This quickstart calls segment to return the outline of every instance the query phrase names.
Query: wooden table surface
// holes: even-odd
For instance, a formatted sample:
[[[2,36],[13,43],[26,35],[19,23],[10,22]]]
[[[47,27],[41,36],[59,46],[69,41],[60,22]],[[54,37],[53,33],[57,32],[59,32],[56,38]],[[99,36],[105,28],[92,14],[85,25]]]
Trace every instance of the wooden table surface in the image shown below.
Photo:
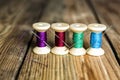
[[[120,61],[120,0],[0,0],[0,80],[120,80],[120,65],[119,67]],[[70,24],[75,22],[86,23],[84,24],[97,23],[101,23],[106,24],[108,28],[107,29],[103,34],[103,43],[102,47],[105,51],[105,55],[98,57],[94,57],[89,55],[81,56],[78,57],[70,55],[70,54],[62,56],[57,56],[51,53],[47,55],[38,55],[34,54],[32,50],[35,45],[35,37],[32,33],[32,24],[39,21],[52,23],[55,22],[65,22]],[[50,30],[52,29],[48,30],[48,43],[52,48],[54,45],[54,34],[52,30]],[[68,45],[72,45],[72,32],[68,30],[67,32],[66,41]],[[89,46],[89,31],[85,31],[85,38],[84,47],[87,49]]]

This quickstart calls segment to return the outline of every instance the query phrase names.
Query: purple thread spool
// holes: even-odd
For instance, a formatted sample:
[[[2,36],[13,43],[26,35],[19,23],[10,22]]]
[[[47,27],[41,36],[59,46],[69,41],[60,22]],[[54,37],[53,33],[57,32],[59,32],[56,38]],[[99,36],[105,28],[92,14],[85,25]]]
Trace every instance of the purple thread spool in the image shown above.
[[[39,23],[35,23],[34,22],[33,27],[37,32],[37,38],[36,36],[37,40],[37,45],[33,50],[34,53],[39,54],[48,54],[50,52],[50,48],[49,47],[48,48],[46,44],[47,42],[47,36],[46,31],[50,28],[50,24],[49,23],[41,22],[37,22]]]
[[[37,46],[40,47],[45,47],[46,46],[45,42],[47,42],[47,37],[45,36],[47,36],[46,32],[37,32],[37,34],[39,37],[40,38],[37,37]]]

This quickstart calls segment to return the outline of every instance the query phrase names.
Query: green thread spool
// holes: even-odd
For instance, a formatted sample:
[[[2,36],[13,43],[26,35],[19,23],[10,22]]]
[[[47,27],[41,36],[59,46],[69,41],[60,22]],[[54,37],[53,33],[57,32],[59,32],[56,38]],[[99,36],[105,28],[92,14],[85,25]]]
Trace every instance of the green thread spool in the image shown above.
[[[77,33],[74,32],[73,34],[73,38],[74,48],[82,48],[83,47],[83,43],[84,33],[83,32]]]
[[[84,33],[83,32],[87,29],[87,25],[79,23],[75,23],[70,25],[70,30],[74,31],[73,32],[73,46],[70,50],[70,54],[75,55],[73,56],[78,56],[86,54],[86,51],[83,47]]]

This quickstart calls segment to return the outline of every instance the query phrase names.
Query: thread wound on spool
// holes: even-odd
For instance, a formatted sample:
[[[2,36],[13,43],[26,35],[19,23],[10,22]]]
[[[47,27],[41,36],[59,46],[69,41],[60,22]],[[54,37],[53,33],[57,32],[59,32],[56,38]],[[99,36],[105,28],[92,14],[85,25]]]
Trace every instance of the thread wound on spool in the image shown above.
[[[55,32],[56,36],[55,37],[55,46],[62,47],[64,46],[65,38],[65,32]]]
[[[75,33],[74,31],[73,36],[74,48],[82,48],[83,46],[83,38],[84,36],[83,32],[79,33]]]
[[[102,42],[102,32],[97,32],[99,33],[92,32],[90,38],[91,38],[90,41],[90,46],[93,48],[101,48]]]
[[[37,37],[37,46],[40,47],[45,47],[46,46],[45,42],[47,42],[47,39],[46,34],[47,36],[46,32],[37,32],[37,34],[39,37],[40,38]]]

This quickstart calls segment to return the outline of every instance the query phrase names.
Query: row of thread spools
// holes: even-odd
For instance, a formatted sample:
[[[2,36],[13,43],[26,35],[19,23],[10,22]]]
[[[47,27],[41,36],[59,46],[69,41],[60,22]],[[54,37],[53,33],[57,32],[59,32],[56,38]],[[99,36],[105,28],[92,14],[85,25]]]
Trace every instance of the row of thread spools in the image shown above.
[[[85,55],[86,53],[90,55],[97,56],[103,55],[105,53],[103,49],[101,48],[102,42],[102,33],[106,28],[106,26],[102,24],[95,23],[87,25],[80,23],[75,23],[70,25],[66,23],[53,23],[51,26],[49,23],[43,22],[33,23],[33,27],[37,32],[37,45],[33,50],[34,53],[39,54],[46,54],[50,53],[50,51],[54,54],[60,55],[64,55],[69,53],[76,56]],[[54,46],[51,50],[47,45],[47,32],[46,34],[47,30],[51,27],[55,32],[55,48]],[[65,45],[65,32],[68,28],[69,29],[73,32],[73,44],[74,44],[72,48],[69,50]],[[86,50],[84,49],[83,44],[84,40],[83,42],[84,36],[84,31],[88,30],[87,29],[91,30],[90,39],[90,48],[89,48]],[[50,32],[49,34],[51,34]]]

